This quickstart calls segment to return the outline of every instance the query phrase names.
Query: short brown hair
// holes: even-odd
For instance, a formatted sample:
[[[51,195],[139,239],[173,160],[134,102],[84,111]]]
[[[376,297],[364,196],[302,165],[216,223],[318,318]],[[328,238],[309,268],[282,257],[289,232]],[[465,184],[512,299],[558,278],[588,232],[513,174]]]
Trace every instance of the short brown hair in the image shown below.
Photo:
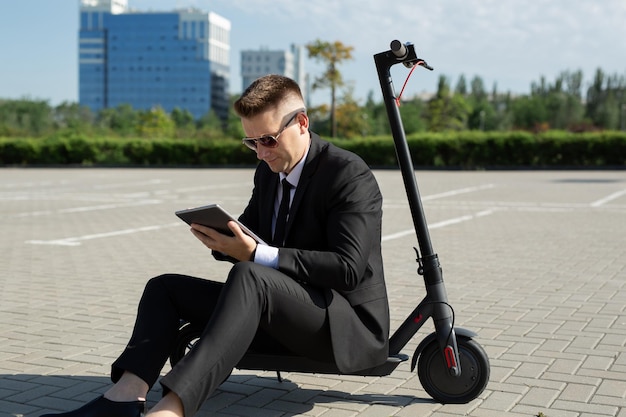
[[[271,74],[256,79],[243,93],[240,98],[235,101],[234,106],[235,112],[241,117],[253,117],[271,108],[276,107],[291,96],[303,100],[300,88],[295,81],[287,77],[275,74]]]

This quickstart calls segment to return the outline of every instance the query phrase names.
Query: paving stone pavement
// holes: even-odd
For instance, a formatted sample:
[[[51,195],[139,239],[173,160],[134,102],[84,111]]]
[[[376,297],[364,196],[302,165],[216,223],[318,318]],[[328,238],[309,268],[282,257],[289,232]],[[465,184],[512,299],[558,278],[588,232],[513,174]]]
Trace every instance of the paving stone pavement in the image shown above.
[[[475,331],[491,362],[491,380],[483,393],[467,405],[441,405],[431,400],[406,362],[386,378],[286,373],[280,384],[273,373],[237,370],[205,404],[197,416],[326,416],[477,416],[617,416],[626,416],[626,171],[416,171],[434,246],[440,257],[450,301],[455,311],[456,325]],[[176,272],[223,280],[229,265],[216,262],[172,213],[177,209],[218,202],[234,213],[239,213],[250,196],[252,169],[22,169],[0,168],[0,416],[30,416],[75,408],[107,389],[110,364],[125,346],[133,325],[137,301],[148,278],[166,272]],[[398,170],[375,170],[385,199],[383,252],[394,331],[424,295],[423,283],[417,274],[412,247],[417,244],[400,175]],[[433,329],[429,322],[402,351],[411,356],[418,343]],[[158,387],[147,397],[151,405],[161,396]]]

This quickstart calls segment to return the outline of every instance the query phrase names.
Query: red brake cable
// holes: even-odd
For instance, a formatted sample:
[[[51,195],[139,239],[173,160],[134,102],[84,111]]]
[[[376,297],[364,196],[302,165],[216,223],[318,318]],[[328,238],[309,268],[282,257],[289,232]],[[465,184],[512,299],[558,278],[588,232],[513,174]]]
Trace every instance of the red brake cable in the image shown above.
[[[398,96],[395,101],[397,106],[400,107],[401,102],[400,101],[401,97],[410,78],[412,74],[416,67],[424,63],[425,62],[420,60],[413,65],[404,83],[399,95]]]

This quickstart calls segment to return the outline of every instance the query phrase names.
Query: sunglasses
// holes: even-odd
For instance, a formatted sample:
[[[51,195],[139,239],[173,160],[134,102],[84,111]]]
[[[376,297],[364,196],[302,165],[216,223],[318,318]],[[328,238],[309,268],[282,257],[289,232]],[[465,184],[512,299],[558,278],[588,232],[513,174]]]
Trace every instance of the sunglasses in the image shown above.
[[[256,138],[243,138],[242,143],[250,149],[256,151],[259,144],[265,147],[274,148],[278,146],[278,139],[284,131],[296,118],[299,114],[305,111],[305,109],[299,109],[294,113],[276,135],[264,135],[260,137]]]

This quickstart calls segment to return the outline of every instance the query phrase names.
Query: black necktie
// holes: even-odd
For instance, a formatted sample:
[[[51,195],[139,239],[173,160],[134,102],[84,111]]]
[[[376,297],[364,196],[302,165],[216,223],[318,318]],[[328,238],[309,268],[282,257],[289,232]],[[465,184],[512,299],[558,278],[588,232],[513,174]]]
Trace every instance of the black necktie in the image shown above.
[[[285,179],[282,180],[283,193],[282,191],[282,198],[275,226],[274,236],[272,241],[273,245],[282,246],[284,242],[286,225],[289,211],[291,191],[291,184]]]

